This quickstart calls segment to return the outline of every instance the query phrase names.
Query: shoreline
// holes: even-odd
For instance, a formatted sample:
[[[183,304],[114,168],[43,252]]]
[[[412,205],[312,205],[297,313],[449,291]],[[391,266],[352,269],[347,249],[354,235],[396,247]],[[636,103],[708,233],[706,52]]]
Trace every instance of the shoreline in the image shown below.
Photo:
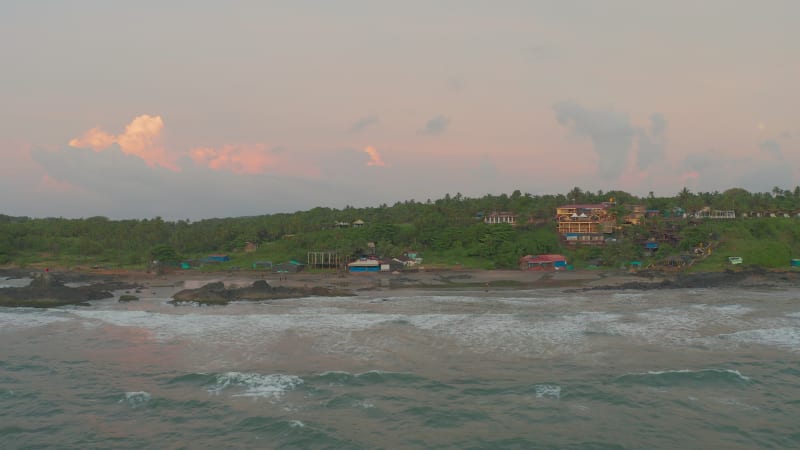
[[[434,269],[394,273],[384,272],[372,273],[304,272],[285,274],[260,271],[172,271],[162,274],[149,273],[144,271],[99,269],[85,270],[60,270],[56,268],[47,272],[64,282],[98,284],[111,281],[151,288],[197,289],[208,283],[222,282],[226,288],[240,288],[250,286],[254,281],[265,280],[270,286],[297,289],[323,288],[349,290],[355,293],[371,291],[432,290],[512,290],[545,288],[586,289],[627,289],[704,288],[735,286],[762,286],[769,287],[800,286],[800,271],[775,271],[757,268],[695,273],[639,271],[635,272],[610,269],[541,272],[516,270],[444,269]],[[6,268],[0,268],[0,277],[13,278],[24,278],[46,272],[37,268]]]

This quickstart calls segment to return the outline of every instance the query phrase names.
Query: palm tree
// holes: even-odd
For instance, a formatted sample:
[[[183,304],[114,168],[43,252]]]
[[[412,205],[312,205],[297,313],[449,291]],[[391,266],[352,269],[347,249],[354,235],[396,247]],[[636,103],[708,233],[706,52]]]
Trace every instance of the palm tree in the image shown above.
[[[572,201],[572,202],[577,204],[584,197],[584,193],[582,189],[578,187],[574,187],[567,195],[567,198]]]
[[[688,188],[684,186],[682,190],[678,193],[678,197],[681,203],[681,205],[685,210],[686,204],[690,197],[691,199],[692,194],[688,189]]]

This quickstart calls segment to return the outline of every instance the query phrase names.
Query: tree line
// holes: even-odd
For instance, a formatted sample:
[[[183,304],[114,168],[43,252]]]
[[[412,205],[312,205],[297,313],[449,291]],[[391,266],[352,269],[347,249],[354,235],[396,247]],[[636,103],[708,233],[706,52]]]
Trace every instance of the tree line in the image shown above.
[[[257,256],[280,260],[305,260],[308,251],[336,251],[343,255],[354,257],[368,252],[367,243],[372,241],[381,256],[396,256],[412,249],[447,264],[471,263],[490,268],[515,267],[521,255],[564,251],[552,220],[556,206],[573,203],[598,203],[613,199],[618,205],[643,204],[648,209],[668,211],[678,207],[689,212],[705,207],[743,212],[756,211],[800,211],[800,187],[790,190],[775,188],[770,192],[752,193],[738,187],[721,192],[691,192],[686,187],[671,197],[655,197],[652,192],[642,198],[623,191],[594,192],[576,187],[563,194],[534,195],[516,190],[512,193],[471,198],[458,193],[434,200],[408,200],[391,205],[357,208],[350,206],[340,209],[318,207],[305,211],[244,217],[167,221],[159,217],[148,219],[112,220],[105,217],[90,217],[81,219],[16,217],[0,214],[0,264],[31,264],[45,259],[66,264],[104,264],[118,266],[140,266],[165,252],[175,258],[195,258],[211,253],[240,251],[249,242],[260,246]],[[482,224],[480,216],[494,211],[509,211],[518,215],[518,226]],[[635,247],[622,256],[620,246],[612,250],[604,249],[606,259],[635,257]],[[351,223],[359,219],[366,223],[360,228],[337,228],[336,223]],[[598,256],[599,249],[579,256],[587,258]]]

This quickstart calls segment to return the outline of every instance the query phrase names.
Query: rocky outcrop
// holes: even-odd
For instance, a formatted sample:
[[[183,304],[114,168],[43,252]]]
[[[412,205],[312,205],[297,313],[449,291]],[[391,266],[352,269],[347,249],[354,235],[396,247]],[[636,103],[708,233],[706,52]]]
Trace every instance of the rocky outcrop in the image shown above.
[[[278,299],[297,298],[312,296],[350,296],[354,295],[352,291],[336,289],[318,286],[307,288],[274,287],[264,280],[259,280],[246,287],[236,287],[226,288],[222,282],[213,282],[196,289],[186,289],[175,293],[169,302],[173,304],[190,303],[213,305],[225,305],[232,301],[257,301]]]
[[[137,296],[128,294],[124,294],[119,297],[118,302],[123,303],[131,302],[133,301],[137,301],[141,300]]]
[[[117,289],[122,289],[130,286],[116,282],[106,282],[77,287],[66,286],[58,277],[49,272],[32,275],[33,279],[27,287],[15,288],[6,288],[0,289],[0,306],[11,307],[32,307],[43,308],[67,305],[88,305],[88,301],[105,299],[114,297],[110,290]]]
[[[800,272],[787,272],[771,271],[757,267],[753,267],[743,270],[727,270],[720,272],[704,272],[675,274],[656,272],[641,272],[636,275],[651,281],[635,281],[614,285],[600,286],[584,289],[588,290],[604,290],[627,289],[643,290],[660,289],[673,289],[688,288],[692,289],[705,288],[716,288],[721,287],[725,288],[740,287],[744,288],[763,287],[787,287],[800,285]]]

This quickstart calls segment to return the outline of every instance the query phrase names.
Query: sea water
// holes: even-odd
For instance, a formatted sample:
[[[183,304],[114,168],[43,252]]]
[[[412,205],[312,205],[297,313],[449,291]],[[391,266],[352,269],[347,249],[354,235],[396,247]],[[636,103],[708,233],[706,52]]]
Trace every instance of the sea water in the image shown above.
[[[143,293],[140,302],[95,301],[90,306],[52,309],[0,309],[0,448],[460,448],[800,448],[800,290],[738,289],[623,291],[540,290],[408,292],[388,291],[348,298],[309,298],[207,307],[170,305],[155,293]]]

